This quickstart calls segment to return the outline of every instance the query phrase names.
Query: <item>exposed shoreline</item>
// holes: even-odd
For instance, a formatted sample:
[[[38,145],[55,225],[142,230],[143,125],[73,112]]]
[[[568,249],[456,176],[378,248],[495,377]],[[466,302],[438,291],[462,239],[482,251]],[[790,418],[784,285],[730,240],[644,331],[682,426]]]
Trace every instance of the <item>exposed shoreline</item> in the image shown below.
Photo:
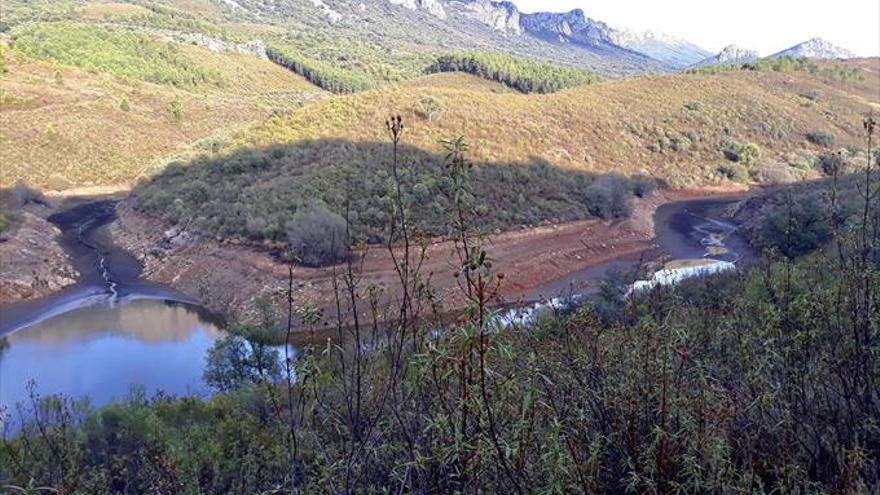
[[[160,221],[137,212],[129,201],[122,200],[117,206],[115,219],[101,228],[101,236],[119,255],[138,261],[143,268],[128,277],[140,282],[125,295],[132,297],[140,284],[148,297],[165,297],[190,303],[196,301],[209,311],[233,318],[249,315],[253,308],[253,299],[268,292],[282,310],[288,282],[288,266],[274,258],[271,253],[251,247],[220,242],[174,229],[167,229]],[[749,196],[744,189],[661,190],[650,198],[637,200],[632,217],[621,221],[586,220],[562,224],[520,228],[487,236],[485,244],[489,255],[496,260],[495,269],[506,274],[500,297],[509,302],[533,300],[556,296],[575,278],[599,280],[612,266],[633,264],[643,257],[656,258],[660,250],[655,241],[655,215],[662,206],[702,199],[719,200]],[[457,284],[454,278],[453,245],[448,241],[436,240],[429,243],[422,272],[428,278],[436,294],[444,303],[444,311],[453,310],[460,304]],[[318,268],[294,266],[294,300],[297,308],[307,304],[320,308],[328,318],[336,313],[332,283],[334,267]],[[372,284],[384,289],[383,303],[394,304],[396,275],[386,248],[374,245],[358,262],[362,287]],[[76,287],[72,277],[67,289],[36,292],[30,297],[12,299],[1,293],[0,303],[8,308],[25,306],[51,312],[55,303],[77,304],[69,300],[78,287],[92,299],[102,292],[99,287],[83,283],[91,274],[79,275]],[[69,256],[52,257],[55,268],[74,265]],[[48,222],[57,238],[44,248],[60,251],[60,231]]]
[[[516,229],[487,236],[485,249],[496,262],[495,270],[506,274],[501,296],[508,301],[549,297],[557,294],[541,293],[542,289],[559,284],[571,275],[623,259],[638,259],[642,254],[656,249],[654,215],[661,205],[701,198],[716,199],[746,196],[746,190],[701,189],[660,191],[651,198],[637,201],[632,217],[622,221],[587,220],[561,224]],[[236,317],[249,314],[255,297],[267,291],[282,309],[288,281],[288,267],[263,250],[203,238],[173,229],[165,230],[161,222],[137,212],[127,201],[118,208],[118,220],[109,226],[114,242],[138,258],[144,266],[144,277],[150,281],[167,285],[193,299],[198,300],[211,311]],[[325,315],[335,315],[332,281],[334,267],[318,268],[294,266],[294,305],[311,304],[323,310]],[[422,273],[430,277],[431,286],[446,305],[445,309],[455,309],[458,290],[453,274],[452,243],[438,239],[429,245]],[[386,248],[374,245],[358,263],[362,287],[372,284],[386,289],[384,302],[392,304],[396,295],[387,290],[396,284],[396,275]]]

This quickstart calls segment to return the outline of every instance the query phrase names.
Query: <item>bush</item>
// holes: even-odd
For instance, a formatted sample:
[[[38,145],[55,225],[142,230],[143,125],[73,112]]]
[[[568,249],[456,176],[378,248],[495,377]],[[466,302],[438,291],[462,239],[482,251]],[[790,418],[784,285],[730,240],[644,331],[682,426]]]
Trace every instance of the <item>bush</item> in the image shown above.
[[[724,155],[728,160],[741,163],[746,166],[748,166],[756,162],[761,157],[761,150],[756,144],[750,143],[731,142],[724,151]]]
[[[763,246],[777,249],[782,254],[789,258],[798,257],[818,249],[832,239],[832,232],[826,213],[828,209],[827,203],[822,196],[793,196],[787,203],[776,207],[764,216],[761,226],[760,238]]]
[[[173,121],[180,122],[183,118],[183,109],[182,104],[179,97],[175,97],[170,104],[169,108]]]
[[[639,198],[644,198],[649,197],[656,191],[657,185],[656,180],[650,176],[642,175],[636,175],[631,179],[632,187],[632,193]]]
[[[833,145],[836,140],[832,134],[821,131],[812,131],[807,134],[807,139],[812,143],[825,147],[829,147]]]
[[[124,97],[121,101],[120,104],[120,109],[125,112],[131,111],[130,110],[130,104],[128,99]]]
[[[727,163],[719,166],[717,169],[719,173],[729,180],[740,183],[746,183],[750,181],[750,175],[748,169],[740,163]]]
[[[602,176],[594,181],[585,191],[585,201],[591,213],[596,216],[606,219],[617,219],[624,218],[630,215],[632,211],[632,205],[630,199],[632,190],[627,180],[618,176]]]
[[[840,153],[826,153],[819,156],[817,164],[822,173],[828,176],[838,175],[842,173],[846,166],[846,162]]]
[[[348,253],[348,245],[345,220],[340,216],[319,205],[315,205],[299,209],[292,220],[287,224],[287,237],[292,251],[301,263],[310,266],[321,266],[338,262],[344,260]]]

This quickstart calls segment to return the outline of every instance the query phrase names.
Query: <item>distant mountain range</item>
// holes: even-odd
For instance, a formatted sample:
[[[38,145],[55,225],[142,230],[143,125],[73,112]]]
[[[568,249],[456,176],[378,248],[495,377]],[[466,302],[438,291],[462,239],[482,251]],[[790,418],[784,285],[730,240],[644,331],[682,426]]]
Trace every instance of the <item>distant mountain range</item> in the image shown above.
[[[655,31],[647,31],[643,33],[637,33],[627,30],[615,30],[610,37],[617,45],[646,55],[657,60],[664,62],[675,68],[684,68],[711,56],[710,52],[686,40]]]
[[[853,53],[820,38],[813,38],[802,43],[793,46],[769,56],[769,58],[794,57],[803,57],[819,59],[843,59],[856,57]],[[692,65],[693,67],[721,64],[736,64],[749,62],[760,58],[758,52],[741,48],[730,44],[717,54],[706,58]]]
[[[850,51],[840,47],[820,38],[813,38],[809,40],[791,47],[770,56],[775,58],[787,56],[823,59],[839,59],[854,58],[855,54]]]
[[[249,17],[256,22],[279,19],[286,26],[294,24],[307,28],[312,35],[328,40],[337,37],[363,41],[377,46],[379,52],[393,53],[403,49],[414,52],[431,52],[469,49],[506,52],[556,63],[583,67],[610,76],[633,75],[650,71],[669,72],[697,65],[743,62],[758,58],[758,53],[730,46],[715,55],[689,41],[652,31],[640,33],[614,28],[590,17],[583,11],[522,13],[511,1],[478,0],[226,0],[220,3],[236,17]],[[853,55],[822,40],[814,39],[780,52],[777,56],[789,55],[828,58],[848,57]]]

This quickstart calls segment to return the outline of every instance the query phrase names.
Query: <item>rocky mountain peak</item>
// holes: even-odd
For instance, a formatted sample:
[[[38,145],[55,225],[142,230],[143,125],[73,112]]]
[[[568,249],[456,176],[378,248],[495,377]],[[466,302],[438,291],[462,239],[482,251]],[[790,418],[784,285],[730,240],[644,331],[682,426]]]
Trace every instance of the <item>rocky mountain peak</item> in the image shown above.
[[[520,24],[520,13],[517,8],[512,2],[506,1],[478,0],[471,1],[457,1],[453,3],[458,5],[466,16],[477,21],[487,25],[494,30],[508,33],[521,34],[523,30]]]
[[[719,64],[736,64],[749,62],[758,59],[759,55],[756,51],[744,49],[734,45],[728,45],[717,54],[707,58],[693,65],[696,66],[703,66]]]
[[[586,17],[582,9],[575,9],[565,13],[542,12],[531,14],[524,14],[520,16],[523,29],[538,36],[564,43],[569,42],[582,45],[595,46],[605,44],[615,45],[610,36],[611,30],[605,23]]]
[[[784,56],[815,58],[820,59],[833,59],[852,58],[856,56],[850,51],[835,45],[821,38],[813,38],[804,42],[791,47],[775,54],[771,57],[786,57]]]

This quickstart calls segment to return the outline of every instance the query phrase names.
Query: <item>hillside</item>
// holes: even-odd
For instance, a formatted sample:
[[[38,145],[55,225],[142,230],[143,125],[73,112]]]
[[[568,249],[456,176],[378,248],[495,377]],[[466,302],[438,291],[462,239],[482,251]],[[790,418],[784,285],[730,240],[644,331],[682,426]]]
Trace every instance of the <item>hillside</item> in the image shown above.
[[[288,111],[324,93],[296,75],[269,62],[237,53],[215,53],[197,46],[180,46],[176,53],[181,65],[199,68],[202,73],[212,74],[213,81],[177,88],[172,84],[156,84],[132,78],[127,80],[102,71],[89,71],[34,59],[15,50],[3,49],[2,91],[0,98],[0,159],[5,164],[0,170],[0,184],[6,186],[20,180],[32,185],[50,189],[65,189],[76,186],[103,186],[128,184],[149,171],[155,171],[171,156],[211,150],[214,142],[232,131],[267,117],[274,112]],[[180,107],[176,118],[174,106]]]
[[[627,215],[627,197],[637,192],[641,177],[651,177],[671,187],[783,182],[819,176],[816,155],[835,147],[858,145],[862,114],[877,103],[862,96],[865,82],[842,83],[803,73],[736,71],[712,75],[690,74],[610,81],[544,95],[525,95],[461,72],[437,74],[394,87],[326,99],[235,134],[223,152],[186,163],[180,163],[135,189],[133,202],[147,213],[193,230],[224,238],[262,242],[284,241],[292,215],[317,207],[338,213],[348,206],[358,213],[356,238],[372,241],[380,240],[387,221],[389,148],[384,122],[390,112],[401,115],[406,125],[401,156],[407,167],[407,201],[424,206],[414,209],[415,220],[422,232],[441,235],[446,203],[443,174],[444,140],[463,134],[471,146],[468,155],[477,165],[472,187],[484,201],[480,221],[486,229],[504,229],[517,225],[576,220],[593,217],[615,218]]]
[[[804,73],[750,72],[741,71],[712,75],[685,74],[610,81],[547,95],[526,95],[489,91],[480,79],[460,74],[442,74],[421,78],[406,85],[327,100],[235,135],[236,145],[263,146],[274,143],[330,138],[358,141],[382,141],[385,132],[381,125],[388,111],[400,112],[409,123],[406,142],[425,150],[440,150],[439,140],[460,133],[471,141],[475,160],[520,162],[541,159],[563,168],[596,172],[647,173],[675,186],[718,182],[715,167],[724,160],[723,149],[732,142],[753,142],[762,148],[767,159],[810,146],[805,135],[817,129],[837,135],[839,145],[853,144],[862,113],[878,102],[871,95],[877,80],[870,78],[845,83]],[[425,97],[433,98],[438,108],[430,122],[421,116]]]

